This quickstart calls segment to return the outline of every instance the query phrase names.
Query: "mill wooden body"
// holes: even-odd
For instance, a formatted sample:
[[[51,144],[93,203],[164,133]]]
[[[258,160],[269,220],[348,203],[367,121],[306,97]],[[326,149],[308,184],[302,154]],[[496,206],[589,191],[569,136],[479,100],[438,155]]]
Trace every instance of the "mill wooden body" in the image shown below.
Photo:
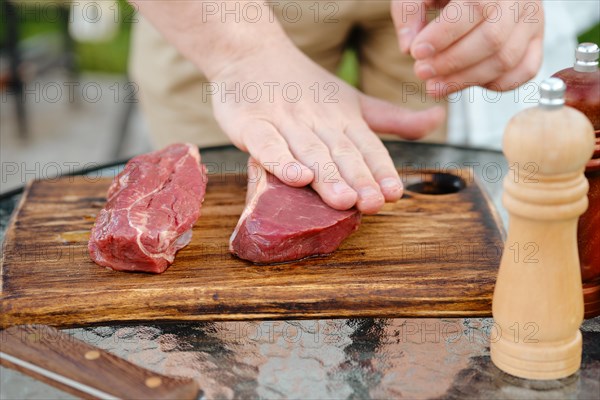
[[[576,53],[576,60],[574,66],[557,72],[554,76],[563,80],[567,86],[565,96],[565,104],[577,109],[586,115],[594,127],[596,139],[595,151],[591,160],[587,163],[585,174],[589,184],[588,200],[589,204],[585,213],[580,216],[578,227],[578,243],[583,287],[585,318],[592,318],[600,315],[600,71],[598,67],[598,60],[600,53],[599,47],[593,43],[583,43],[578,46]]]
[[[591,157],[594,146],[594,137],[591,124],[581,112],[561,104],[565,102],[551,88],[564,95],[564,83],[556,78],[545,82],[549,93],[542,93],[542,104],[545,95],[550,97],[546,103],[518,114],[509,123],[504,136],[504,152],[511,167],[505,181],[503,202],[510,215],[508,233],[494,294],[492,309],[497,331],[491,339],[491,358],[500,369],[513,375],[530,379],[556,379],[570,375],[578,370],[581,361],[582,341],[579,327],[583,319],[583,301],[576,235],[578,217],[586,210],[588,185],[583,173],[585,164]]]

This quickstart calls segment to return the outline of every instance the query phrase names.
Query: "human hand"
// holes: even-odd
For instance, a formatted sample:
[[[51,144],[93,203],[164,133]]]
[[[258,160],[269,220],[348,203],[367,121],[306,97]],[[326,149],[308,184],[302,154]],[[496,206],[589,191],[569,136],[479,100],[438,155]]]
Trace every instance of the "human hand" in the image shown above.
[[[417,0],[392,0],[391,10],[401,50],[412,55],[416,60],[414,67],[416,75],[426,82],[427,91],[438,96],[444,96],[470,86],[480,86],[499,91],[511,90],[534,77],[541,66],[544,19],[541,0],[517,0],[513,1],[491,0],[461,1]],[[444,5],[439,17],[428,23],[426,21],[427,10]]]
[[[216,119],[235,145],[246,151],[282,181],[293,186],[311,185],[330,206],[344,210],[355,205],[364,213],[376,213],[386,201],[396,201],[402,196],[402,185],[389,154],[374,132],[392,133],[408,139],[416,139],[435,128],[444,120],[445,112],[441,107],[419,112],[412,112],[377,99],[364,95],[318,66],[293,45],[275,18],[271,18],[268,4],[257,3],[259,20],[224,18],[210,1],[151,1],[131,0],[182,54],[194,63],[210,81],[205,93],[211,90]]]
[[[393,202],[402,197],[402,184],[388,152],[374,132],[392,133],[406,139],[418,139],[436,127],[445,119],[445,111],[440,106],[417,113],[365,95],[318,66],[289,42],[277,45],[271,44],[238,57],[227,66],[209,78],[220,90],[213,98],[214,113],[219,124],[237,147],[248,152],[269,171],[288,185],[301,187],[310,183],[327,204],[337,209],[345,209],[355,206],[364,213],[375,213],[383,206],[384,201]],[[226,94],[225,89],[232,91]]]

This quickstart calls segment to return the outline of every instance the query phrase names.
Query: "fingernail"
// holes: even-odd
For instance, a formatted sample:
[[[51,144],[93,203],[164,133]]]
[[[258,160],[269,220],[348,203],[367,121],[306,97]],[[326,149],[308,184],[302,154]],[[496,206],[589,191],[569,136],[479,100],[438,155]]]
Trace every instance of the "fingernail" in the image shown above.
[[[387,191],[392,192],[401,191],[402,187],[402,184],[400,180],[393,178],[386,178],[382,180],[381,179],[380,186],[381,188]]]
[[[419,59],[423,59],[431,57],[435,54],[435,50],[431,44],[427,43],[421,43],[417,45],[414,48],[411,53],[414,58]]]
[[[333,184],[333,191],[336,195],[340,195],[349,193],[353,192],[353,189],[344,182],[340,181],[339,181]]]
[[[414,36],[413,30],[411,28],[406,27],[404,28],[403,28],[399,31],[399,35],[401,51],[407,54],[409,50],[413,40]]]
[[[426,80],[434,77],[437,75],[435,69],[429,64],[425,63],[417,62],[415,67],[416,71],[415,71],[418,78],[424,80]]]
[[[367,187],[361,188],[359,191],[359,195],[362,200],[374,198],[382,196],[380,192],[374,188],[369,186]]]

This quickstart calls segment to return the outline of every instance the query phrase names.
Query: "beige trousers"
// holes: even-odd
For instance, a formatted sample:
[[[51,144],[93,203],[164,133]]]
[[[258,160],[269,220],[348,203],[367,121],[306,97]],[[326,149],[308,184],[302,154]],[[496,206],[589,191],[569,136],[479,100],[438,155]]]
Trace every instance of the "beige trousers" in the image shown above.
[[[359,89],[365,93],[412,109],[419,110],[445,103],[426,97],[423,83],[417,79],[413,72],[413,58],[400,52],[390,12],[390,1],[370,0],[348,0],[340,1],[318,0],[280,0],[272,11],[294,43],[313,60],[329,71],[336,72],[350,32],[354,29],[359,29],[357,51],[360,63],[360,78]],[[155,28],[141,17],[134,27],[130,60],[130,75],[139,86],[138,95],[156,147],[161,147],[174,142],[189,142],[204,146],[225,144],[230,142],[213,117],[210,97],[206,95],[206,79],[195,66],[170,45]],[[445,142],[445,126],[427,137],[426,141]],[[214,2],[217,7],[228,2]]]

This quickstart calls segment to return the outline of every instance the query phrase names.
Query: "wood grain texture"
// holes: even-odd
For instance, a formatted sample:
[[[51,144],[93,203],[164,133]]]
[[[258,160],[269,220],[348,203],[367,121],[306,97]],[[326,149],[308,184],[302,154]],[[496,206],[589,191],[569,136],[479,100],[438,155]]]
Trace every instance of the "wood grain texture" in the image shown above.
[[[588,206],[588,183],[584,175],[584,167],[593,154],[595,140],[593,128],[584,114],[570,107],[545,107],[540,102],[540,106],[526,109],[520,112],[509,121],[503,136],[503,150],[509,165],[515,165],[504,179],[503,204],[509,214],[509,229],[506,241],[507,251],[502,258],[493,300],[493,317],[498,331],[503,333],[490,343],[490,356],[494,364],[503,371],[521,378],[542,380],[566,378],[580,369],[582,353],[582,336],[579,330],[584,313],[580,267],[577,245],[577,222]],[[516,326],[519,331],[534,328],[535,332],[522,340],[517,340],[507,333]],[[525,178],[529,173],[526,163],[535,166],[534,179]],[[522,249],[521,256],[516,255],[513,249]],[[553,87],[548,80],[541,84]]]
[[[165,376],[140,367],[125,360],[74,338],[49,326],[39,325],[23,325],[6,329],[0,333],[0,340],[2,344],[1,364],[18,370],[68,392],[83,398],[162,399],[196,399],[198,395],[197,383],[191,379]]]
[[[334,254],[282,265],[258,266],[236,258],[228,254],[228,241],[244,206],[246,176],[226,174],[210,176],[201,216],[195,226],[191,243],[177,254],[174,264],[162,275],[115,272],[98,266],[90,260],[87,251],[87,234],[104,202],[109,180],[92,180],[83,177],[35,182],[29,186],[6,234],[2,267],[2,326],[27,323],[42,323],[58,326],[77,326],[115,321],[163,320],[222,320],[316,318],[329,317],[490,316],[493,289],[502,249],[502,231],[499,219],[469,172],[457,171],[467,186],[456,194],[428,195],[408,191],[401,201],[388,205],[377,215],[364,217],[360,229],[349,237]],[[421,171],[410,173],[403,171],[407,187],[433,175]]]

